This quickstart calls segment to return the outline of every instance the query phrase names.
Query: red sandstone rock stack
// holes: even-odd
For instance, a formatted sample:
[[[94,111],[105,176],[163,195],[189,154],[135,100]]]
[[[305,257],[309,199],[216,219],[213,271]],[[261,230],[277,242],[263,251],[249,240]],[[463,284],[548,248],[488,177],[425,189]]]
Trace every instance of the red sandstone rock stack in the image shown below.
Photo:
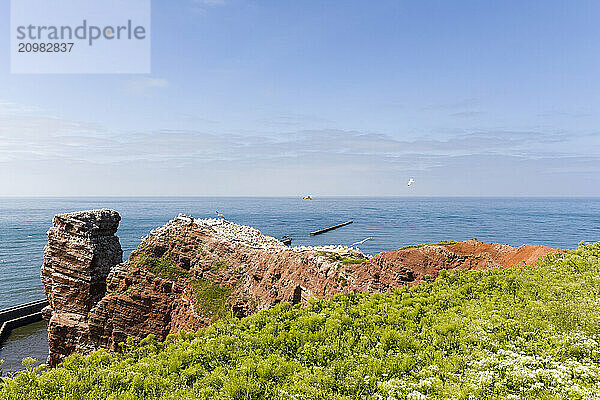
[[[121,218],[116,211],[103,209],[65,214],[55,216],[52,227],[48,230],[48,243],[44,251],[44,262],[41,273],[46,295],[50,304],[43,314],[49,320],[48,333],[50,352],[48,363],[53,366],[60,362],[65,356],[75,352],[86,352],[97,347],[89,341],[88,326],[88,313],[106,293],[106,278],[112,267],[122,262],[122,250],[116,232]]]
[[[147,236],[126,262],[119,265],[122,255],[118,240],[114,235],[120,218],[115,211],[100,210],[57,216],[49,233],[42,276],[52,312],[49,329],[50,365],[56,365],[64,356],[73,352],[85,352],[101,347],[115,350],[129,337],[141,338],[151,334],[162,340],[170,333],[201,328],[223,315],[243,316],[285,301],[292,303],[306,303],[310,297],[323,297],[342,292],[384,292],[404,286],[417,284],[427,275],[436,276],[441,269],[477,269],[498,266],[508,267],[525,263],[532,265],[542,256],[557,250],[541,246],[523,246],[516,248],[505,245],[482,243],[476,240],[444,245],[427,245],[381,253],[368,260],[356,249],[337,246],[288,248],[275,239],[263,235],[255,229],[220,220],[201,220],[180,216]]]

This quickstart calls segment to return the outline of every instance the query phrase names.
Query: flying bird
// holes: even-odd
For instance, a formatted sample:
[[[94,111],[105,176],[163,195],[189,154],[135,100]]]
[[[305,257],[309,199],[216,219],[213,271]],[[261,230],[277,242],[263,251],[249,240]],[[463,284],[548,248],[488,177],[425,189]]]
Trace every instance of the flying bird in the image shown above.
[[[368,237],[362,240],[363,241],[356,242],[350,245],[351,247],[357,245],[361,245],[367,241],[374,238],[371,237]]]
[[[415,182],[415,179],[414,178],[410,178],[407,184],[408,188],[409,187]]]

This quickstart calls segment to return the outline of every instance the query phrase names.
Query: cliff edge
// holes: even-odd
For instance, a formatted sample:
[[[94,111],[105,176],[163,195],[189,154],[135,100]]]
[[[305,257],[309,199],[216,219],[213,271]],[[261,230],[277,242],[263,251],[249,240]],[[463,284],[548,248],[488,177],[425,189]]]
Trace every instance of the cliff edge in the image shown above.
[[[411,246],[398,250],[383,252],[368,260],[358,249],[339,246],[301,247],[287,247],[276,239],[261,234],[258,230],[221,219],[196,219],[181,215],[145,237],[126,262],[121,262],[122,251],[115,233],[120,219],[119,214],[109,209],[58,215],[49,231],[42,276],[50,307],[49,343],[50,347],[49,365],[55,365],[68,354],[103,348],[118,350],[128,337],[142,338],[152,333],[161,340],[171,333],[205,327],[216,319],[227,316],[242,317],[285,300],[293,304],[306,303],[311,297],[324,297],[340,292],[384,292],[404,286],[417,284],[428,275],[434,277],[443,269],[479,269],[499,266],[508,267],[525,263],[532,266],[542,256],[558,250],[542,246],[511,246],[470,241]]]

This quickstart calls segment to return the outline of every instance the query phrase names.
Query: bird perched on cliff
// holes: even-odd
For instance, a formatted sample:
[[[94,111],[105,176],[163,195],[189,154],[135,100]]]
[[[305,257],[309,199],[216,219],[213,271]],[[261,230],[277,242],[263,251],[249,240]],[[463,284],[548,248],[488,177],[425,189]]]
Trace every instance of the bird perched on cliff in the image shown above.
[[[356,242],[350,245],[351,247],[357,245],[361,245],[367,241],[373,239],[372,237],[368,237],[362,240],[363,241]]]
[[[226,218],[219,212],[217,211],[216,210],[216,214],[220,217],[224,219]]]
[[[408,188],[409,187],[415,182],[415,179],[414,178],[410,178],[407,184]]]

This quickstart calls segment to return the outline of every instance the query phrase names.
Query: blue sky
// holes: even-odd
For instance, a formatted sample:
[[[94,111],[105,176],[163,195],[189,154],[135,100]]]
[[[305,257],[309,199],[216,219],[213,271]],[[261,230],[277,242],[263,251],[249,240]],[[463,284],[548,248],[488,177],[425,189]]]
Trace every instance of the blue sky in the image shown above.
[[[10,75],[8,32],[0,38],[0,196],[45,195],[317,195],[600,196],[600,31],[598,2],[526,1],[285,1],[183,0],[152,2],[152,74],[146,75]],[[9,1],[0,2],[0,14],[8,26]],[[417,181],[410,189],[405,184],[411,176]]]

